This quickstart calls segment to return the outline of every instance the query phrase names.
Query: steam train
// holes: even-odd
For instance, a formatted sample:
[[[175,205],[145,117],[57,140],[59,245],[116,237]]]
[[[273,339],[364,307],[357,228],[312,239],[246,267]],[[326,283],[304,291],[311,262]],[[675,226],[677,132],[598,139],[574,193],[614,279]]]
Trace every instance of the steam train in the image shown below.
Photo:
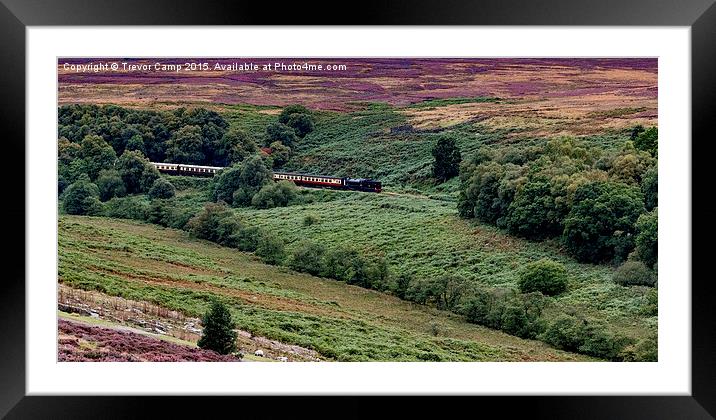
[[[350,190],[381,193],[382,189],[382,183],[371,179],[361,178],[335,177],[315,175],[281,172],[273,172],[273,181],[290,181],[299,186],[318,188],[326,188],[344,190]],[[203,176],[215,176],[223,167],[204,166],[196,165],[150,162],[160,172],[174,175]]]

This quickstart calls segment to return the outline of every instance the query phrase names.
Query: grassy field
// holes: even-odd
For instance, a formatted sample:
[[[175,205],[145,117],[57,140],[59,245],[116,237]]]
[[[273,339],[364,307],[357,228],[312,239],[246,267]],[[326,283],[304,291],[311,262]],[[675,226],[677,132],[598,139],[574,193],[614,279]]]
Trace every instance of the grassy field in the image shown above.
[[[250,255],[202,241],[193,240],[184,232],[115,219],[61,216],[59,224],[59,282],[65,285],[140,301],[144,300],[194,316],[202,315],[211,299],[220,299],[231,306],[232,313],[240,328],[265,337],[314,349],[326,358],[342,361],[375,360],[410,361],[530,361],[591,360],[584,356],[556,350],[540,342],[520,339],[503,333],[467,323],[457,315],[406,302],[384,294],[294,272],[284,268],[265,265]]]
[[[334,201],[265,210],[237,209],[238,213],[249,222],[277,233],[288,241],[290,247],[305,239],[334,246],[347,245],[358,247],[368,253],[385,255],[394,274],[405,273],[424,278],[446,274],[459,274],[479,284],[493,286],[516,287],[519,271],[526,263],[546,258],[562,262],[568,270],[570,281],[568,291],[556,298],[557,306],[608,321],[631,336],[640,337],[656,328],[656,318],[641,313],[648,304],[647,296],[648,288],[619,286],[612,282],[613,267],[603,265],[579,264],[564,254],[556,242],[533,242],[513,237],[494,227],[460,219],[457,215],[454,203],[406,196],[394,196],[381,194],[355,193]],[[302,220],[308,213],[317,216],[318,222],[305,227]]]

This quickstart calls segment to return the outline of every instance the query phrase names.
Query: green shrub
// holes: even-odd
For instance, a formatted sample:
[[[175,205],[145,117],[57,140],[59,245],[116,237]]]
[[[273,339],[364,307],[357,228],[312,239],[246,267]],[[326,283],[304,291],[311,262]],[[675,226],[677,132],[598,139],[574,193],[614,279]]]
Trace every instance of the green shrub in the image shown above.
[[[104,215],[110,217],[143,221],[146,220],[149,206],[144,196],[130,196],[126,197],[115,197],[106,202],[104,206]]]
[[[303,226],[310,226],[315,224],[319,222],[321,218],[317,215],[312,213],[304,216],[303,221]]]
[[[625,348],[631,344],[631,340],[614,333],[604,322],[590,319],[583,319],[563,313],[552,321],[541,336],[542,340],[558,348],[570,351],[574,351],[609,360],[621,360]]]
[[[87,178],[83,178],[70,185],[64,192],[62,197],[63,201],[63,209],[67,214],[80,215],[96,215],[102,213],[102,205],[99,199],[99,190],[97,186],[89,181]]]
[[[298,196],[297,192],[297,188],[293,182],[285,181],[281,181],[275,183],[264,185],[253,197],[251,201],[251,205],[256,208],[265,209],[277,207],[284,207],[296,201]]]
[[[142,192],[146,192],[150,189],[154,182],[160,175],[158,171],[141,152],[128,150],[123,153],[117,161],[116,167],[126,187],[127,193],[132,194]]]
[[[305,272],[314,275],[320,274],[323,270],[323,257],[325,253],[325,248],[323,245],[307,241],[301,241],[291,255],[289,263],[289,267],[296,271]]]
[[[538,292],[548,296],[554,296],[560,294],[566,290],[567,286],[568,278],[566,270],[562,264],[548,259],[542,259],[535,262],[528,263],[520,274],[518,284],[520,289],[523,293]]]
[[[173,200],[157,199],[151,201],[147,214],[147,221],[151,223],[160,225],[165,227],[169,227],[179,229],[183,229],[188,222],[194,215],[191,211],[176,204]]]
[[[476,288],[460,310],[466,317],[466,321],[504,331],[509,334],[515,335],[524,338],[535,338],[545,330],[544,322],[541,317],[545,302],[544,297],[538,293],[534,293],[518,295],[512,291],[508,291],[497,289],[490,289]]]
[[[639,261],[627,261],[618,268],[614,274],[613,278],[614,282],[623,286],[632,286],[636,285],[647,286],[654,286],[656,282],[656,278],[651,270],[643,263]]]
[[[154,182],[148,193],[151,198],[156,199],[169,199],[174,197],[176,193],[175,187],[168,181],[163,178],[157,178]]]
[[[207,203],[202,210],[189,220],[187,224],[187,230],[194,236],[198,238],[204,239],[224,245],[231,246],[236,246],[234,235],[241,229],[242,225],[240,221],[234,214],[232,210],[222,204]]]
[[[101,201],[106,201],[114,197],[123,197],[126,193],[126,188],[122,179],[118,171],[114,170],[101,170],[97,179],[96,184],[99,190],[99,196]]]
[[[255,252],[259,243],[259,238],[263,235],[263,231],[259,227],[253,226],[248,226],[240,229],[232,235],[231,240],[237,249],[246,252]]]
[[[407,274],[403,273],[397,276],[392,286],[392,290],[393,294],[401,299],[407,299],[407,294],[413,282],[413,277]]]
[[[282,263],[286,256],[284,241],[275,235],[266,232],[259,236],[255,254],[261,258],[261,260],[268,264],[278,265]]]
[[[653,337],[648,337],[641,340],[634,344],[627,346],[622,352],[621,359],[625,361],[636,362],[658,362],[658,341],[656,337]]]

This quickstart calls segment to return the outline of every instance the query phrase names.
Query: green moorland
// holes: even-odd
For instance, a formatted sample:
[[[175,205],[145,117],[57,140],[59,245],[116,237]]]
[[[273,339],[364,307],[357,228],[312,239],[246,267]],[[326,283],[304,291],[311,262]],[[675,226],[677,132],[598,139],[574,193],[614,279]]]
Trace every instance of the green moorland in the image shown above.
[[[415,305],[381,293],[264,264],[252,255],[192,238],[184,232],[132,221],[78,216],[61,216],[59,223],[59,281],[68,286],[97,291],[130,299],[147,301],[194,316],[202,315],[214,298],[228,304],[239,327],[255,334],[314,349],[328,358],[340,361],[537,361],[593,360],[588,357],[558,350],[538,341],[526,340],[465,322],[459,316],[422,305]]]
[[[89,288],[134,299],[150,301],[195,315],[206,309],[208,301],[217,296],[230,304],[241,327],[275,339],[310,347],[336,360],[554,360],[543,352],[553,348],[465,322],[465,309],[457,305],[455,313],[397,299],[396,280],[404,275],[416,282],[457,274],[476,289],[485,288],[499,295],[516,291],[524,266],[544,258],[564,265],[568,285],[563,293],[539,298],[545,305],[538,321],[549,328],[551,342],[590,354],[608,354],[611,360],[629,360],[620,356],[624,341],[641,344],[652,361],[657,329],[656,288],[642,285],[623,286],[614,281],[620,261],[578,262],[558,234],[531,240],[519,238],[493,220],[488,222],[460,214],[457,207],[467,188],[491,194],[502,213],[526,183],[550,182],[552,201],[539,202],[548,210],[525,208],[535,220],[552,211],[560,230],[577,188],[585,184],[614,181],[622,185],[612,193],[621,200],[644,201],[640,193],[647,169],[654,168],[656,159],[630,144],[630,130],[609,130],[562,141],[534,135],[523,127],[489,128],[476,118],[439,128],[421,129],[413,126],[406,110],[430,110],[450,105],[486,102],[499,107],[504,102],[495,98],[456,98],[437,100],[402,108],[380,103],[363,104],[352,112],[311,111],[315,125],[309,133],[292,140],[290,158],[280,170],[339,176],[371,177],[382,181],[385,189],[381,194],[301,189],[288,206],[262,209],[248,201],[235,203],[232,211],[246,228],[260,228],[285,246],[286,258],[275,266],[264,265],[251,255],[190,239],[186,233],[111,219],[62,218],[60,228],[60,280],[74,287]],[[123,147],[144,148],[147,155],[167,153],[204,163],[228,158],[234,150],[204,156],[192,145],[222,145],[220,133],[239,129],[260,147],[270,146],[267,127],[276,123],[281,108],[244,105],[217,105],[221,115],[177,111],[157,123],[157,115],[134,115],[129,118],[115,108],[113,117],[92,127],[82,123],[107,117],[72,110],[62,113],[60,135],[70,139],[61,172],[69,186],[83,170],[81,142],[85,134],[96,132],[115,148],[118,171],[131,178],[138,159],[122,160]],[[176,187],[176,195],[162,204],[148,198],[149,185],[136,187],[127,198],[116,198],[87,208],[87,214],[157,222],[152,212],[164,206],[175,212],[163,224],[190,231],[186,222],[210,201],[216,201],[216,180],[161,176]],[[378,292],[290,271],[286,266],[305,241],[331,249],[348,246],[369,257],[382,258],[387,263],[389,283]],[[499,189],[486,182],[470,185],[458,176],[440,184],[432,177],[432,148],[441,139],[452,139],[463,155],[463,170],[489,169],[483,178],[499,177]],[[610,242],[615,240],[624,255],[635,246],[629,243],[633,231],[617,237],[608,232]],[[510,354],[504,350],[526,341],[540,349]],[[168,275],[166,264],[190,268],[187,273]],[[122,131],[118,118],[143,121]],[[618,109],[599,116],[610,119],[633,111]],[[574,344],[574,338],[586,334],[594,337],[588,344]],[[648,284],[655,276],[655,263],[646,275]],[[515,308],[499,308],[504,319]],[[101,183],[98,175],[89,175],[92,182]],[[172,238],[168,244],[157,231]],[[634,222],[629,219],[627,228],[634,230]],[[599,321],[589,325],[583,319]]]

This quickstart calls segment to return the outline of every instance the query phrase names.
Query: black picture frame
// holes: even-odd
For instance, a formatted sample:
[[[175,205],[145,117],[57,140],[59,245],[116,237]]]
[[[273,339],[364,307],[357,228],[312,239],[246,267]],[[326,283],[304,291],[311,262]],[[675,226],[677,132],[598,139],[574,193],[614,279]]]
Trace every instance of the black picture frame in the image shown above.
[[[364,1],[354,4],[321,1],[311,2],[259,2],[167,0],[144,1],[140,0],[0,0],[0,91],[2,95],[0,118],[2,126],[6,176],[12,176],[13,182],[3,182],[4,195],[13,203],[5,205],[6,241],[3,286],[0,293],[0,336],[4,343],[0,348],[0,414],[12,418],[108,418],[143,417],[152,406],[160,408],[162,417],[206,415],[205,407],[242,407],[242,416],[259,407],[262,418],[293,416],[306,412],[315,417],[335,417],[337,408],[344,417],[370,415],[386,402],[383,397],[334,397],[329,405],[312,397],[281,397],[284,401],[278,403],[268,397],[192,397],[54,397],[25,396],[25,232],[18,221],[25,218],[25,182],[25,150],[25,63],[27,26],[123,25],[260,25],[268,24],[393,25],[563,25],[586,26],[686,26],[691,28],[692,104],[692,146],[692,191],[708,191],[707,164],[699,165],[696,160],[709,158],[703,142],[713,139],[711,128],[716,92],[716,7],[713,0],[670,1],[666,0],[554,0],[530,1],[508,0],[470,1],[445,0],[431,2],[423,0],[386,2]],[[518,415],[555,418],[713,418],[716,414],[716,353],[714,340],[716,327],[710,277],[694,271],[692,277],[692,391],[690,396],[638,396],[472,397],[460,400],[461,408],[473,407],[483,413],[497,412],[508,417]],[[444,414],[455,402],[433,402],[415,398],[405,401],[392,398],[389,405],[400,410],[405,416],[437,410]],[[708,229],[700,229],[692,237],[692,268],[699,267],[709,247],[697,247],[696,238],[705,236]],[[692,223],[704,220],[696,203],[705,200],[703,193],[692,197]],[[331,17],[320,12],[333,12]]]

